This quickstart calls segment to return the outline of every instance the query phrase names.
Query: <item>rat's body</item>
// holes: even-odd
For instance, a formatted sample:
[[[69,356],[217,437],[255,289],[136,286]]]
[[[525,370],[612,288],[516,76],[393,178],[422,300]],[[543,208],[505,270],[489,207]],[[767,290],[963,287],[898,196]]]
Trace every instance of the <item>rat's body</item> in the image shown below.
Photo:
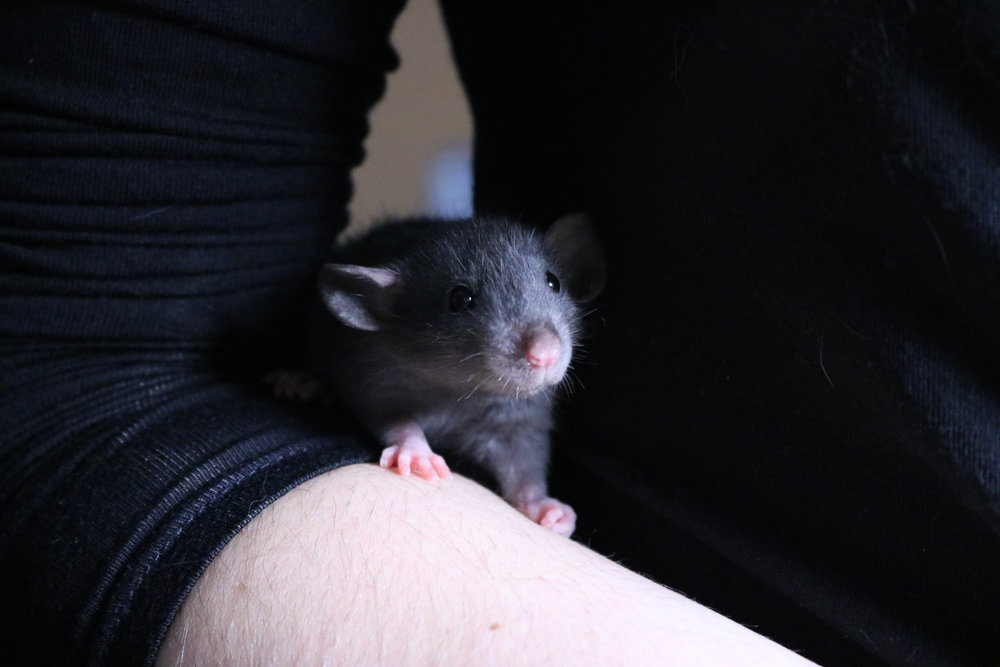
[[[562,534],[571,533],[576,519],[571,508],[547,496],[545,474],[549,452],[552,394],[568,369],[581,315],[578,304],[595,297],[604,282],[603,260],[588,223],[578,215],[560,219],[543,235],[512,223],[497,221],[413,221],[387,224],[339,248],[320,274],[320,290],[326,308],[311,331],[310,353],[321,376],[385,443],[381,464],[405,475],[412,471],[427,479],[449,475],[447,464],[433,450],[456,453],[474,459],[496,477],[504,498],[532,519]]]

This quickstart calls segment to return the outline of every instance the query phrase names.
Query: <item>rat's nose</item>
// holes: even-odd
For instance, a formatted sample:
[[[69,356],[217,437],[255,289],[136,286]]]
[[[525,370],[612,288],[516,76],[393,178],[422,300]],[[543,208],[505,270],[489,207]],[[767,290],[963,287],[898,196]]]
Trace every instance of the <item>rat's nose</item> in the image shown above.
[[[562,352],[562,344],[558,335],[551,330],[543,328],[529,331],[522,338],[523,357],[534,371],[549,368],[555,364]]]

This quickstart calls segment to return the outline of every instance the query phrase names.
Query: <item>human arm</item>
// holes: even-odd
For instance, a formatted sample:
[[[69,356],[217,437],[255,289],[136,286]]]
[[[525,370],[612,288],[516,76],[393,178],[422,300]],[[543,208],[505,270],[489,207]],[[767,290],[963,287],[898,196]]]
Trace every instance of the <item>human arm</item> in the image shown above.
[[[268,507],[231,541],[201,577],[173,625],[159,658],[159,665],[220,664],[674,664],[807,664],[799,656],[694,602],[640,576],[582,546],[534,525],[486,489],[462,477],[435,484],[394,475],[372,465],[360,464],[334,470],[297,487]]]

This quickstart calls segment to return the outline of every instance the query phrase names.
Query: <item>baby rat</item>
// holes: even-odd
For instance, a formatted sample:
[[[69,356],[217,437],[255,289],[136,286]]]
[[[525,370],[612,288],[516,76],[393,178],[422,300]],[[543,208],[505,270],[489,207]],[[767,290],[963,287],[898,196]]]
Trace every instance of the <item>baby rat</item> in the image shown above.
[[[310,357],[318,362],[318,374],[384,443],[381,466],[428,479],[451,475],[440,451],[470,457],[496,477],[503,498],[528,517],[562,535],[571,535],[576,522],[572,508],[548,496],[546,480],[554,391],[567,374],[582,316],[580,306],[596,297],[605,283],[603,255],[587,217],[576,213],[558,220],[543,234],[511,222],[496,220],[417,220],[385,224],[335,250],[335,261],[322,267],[318,283],[325,311],[311,331]]]

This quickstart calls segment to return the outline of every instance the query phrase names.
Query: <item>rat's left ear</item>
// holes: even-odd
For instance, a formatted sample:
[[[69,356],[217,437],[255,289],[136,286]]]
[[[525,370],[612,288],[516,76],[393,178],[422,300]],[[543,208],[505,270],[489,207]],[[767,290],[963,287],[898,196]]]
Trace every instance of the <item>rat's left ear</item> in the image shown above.
[[[319,285],[321,296],[328,310],[340,321],[347,326],[366,331],[377,331],[383,328],[391,314],[393,288],[399,283],[399,275],[392,270],[381,268],[342,264],[327,264],[322,267],[319,278]]]
[[[592,300],[598,296],[603,289],[606,282],[606,264],[599,240],[590,217],[582,213],[573,213],[564,216],[555,221],[545,233],[544,242],[555,258],[561,278],[568,288],[570,295],[579,302],[584,303]]]

